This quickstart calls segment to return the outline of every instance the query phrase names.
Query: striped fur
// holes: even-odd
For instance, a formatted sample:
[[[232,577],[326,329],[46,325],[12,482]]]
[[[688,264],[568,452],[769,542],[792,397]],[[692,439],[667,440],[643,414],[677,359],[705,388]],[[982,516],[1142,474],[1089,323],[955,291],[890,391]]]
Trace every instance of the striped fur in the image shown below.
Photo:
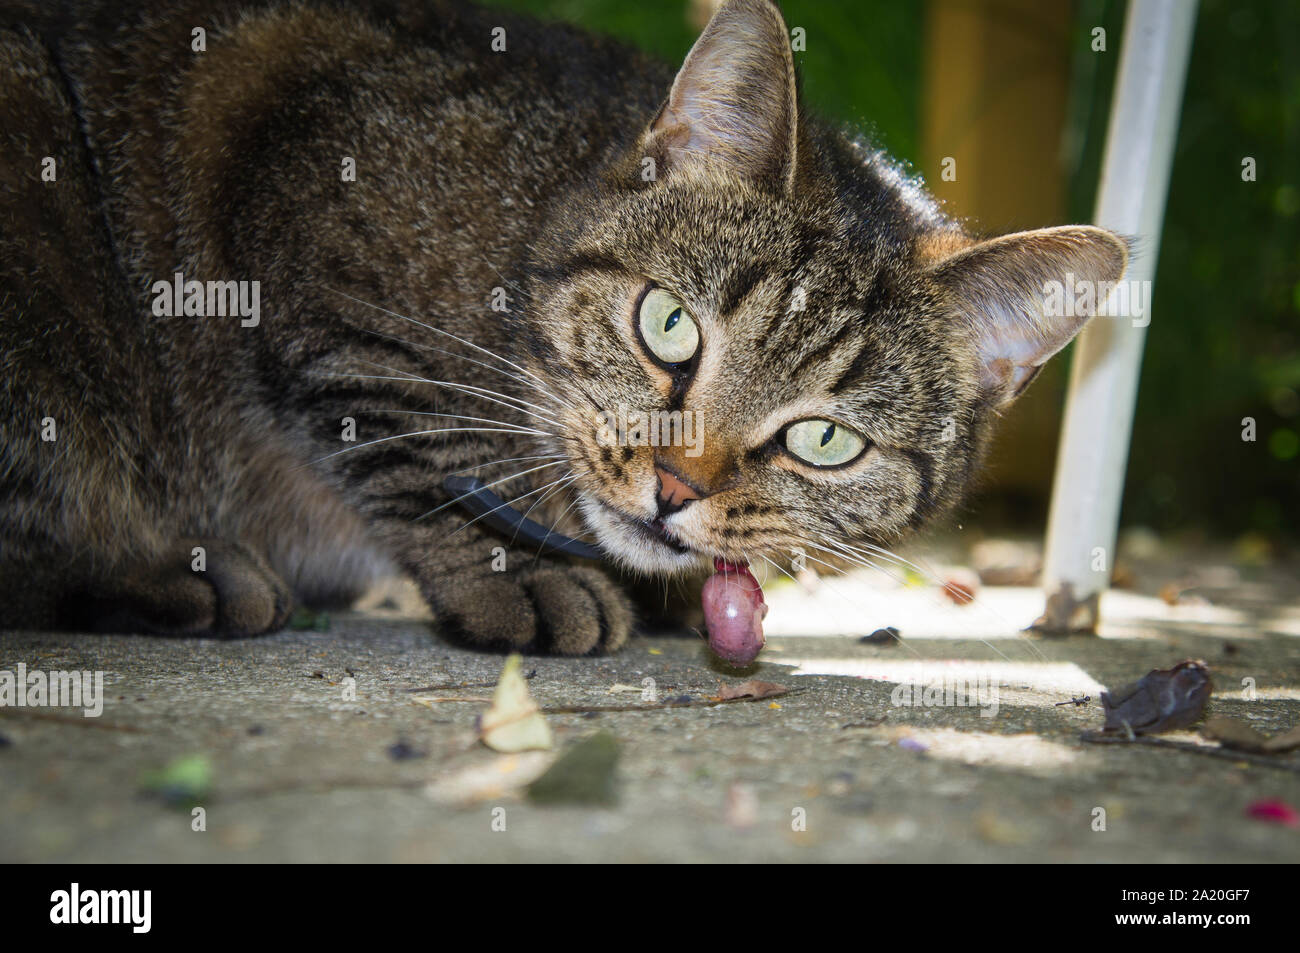
[[[1064,273],[1114,281],[1125,266],[1125,243],[1098,228],[1059,229],[979,243],[948,218],[894,163],[861,141],[802,114],[783,20],[768,0],[729,0],[677,74],[611,41],[490,9],[420,0],[178,0],[169,4],[76,0],[59,8],[0,0],[0,589],[10,624],[245,635],[277,629],[293,604],[345,604],[394,565],[416,579],[448,636],[479,647],[580,654],[618,648],[634,626],[632,605],[606,570],[543,556],[472,523],[441,488],[444,475],[469,469],[556,530],[596,540],[624,570],[657,575],[693,572],[713,557],[788,560],[798,548],[827,563],[897,538],[950,507],[972,480],[993,415],[1079,327],[1044,317],[1035,287]],[[676,294],[700,324],[704,346],[690,375],[670,375],[651,361],[632,332],[633,309],[650,281]],[[261,323],[248,328],[232,317],[154,315],[152,286],[179,271],[188,278],[260,282]],[[694,412],[702,422],[705,452],[598,444],[593,418],[617,407]],[[781,428],[801,417],[832,417],[870,440],[871,450],[843,470],[814,470],[781,451]],[[645,536],[625,520],[655,518],[656,461],[707,492],[666,521],[675,545]],[[40,180],[42,157],[57,158],[57,181]],[[197,546],[208,568],[192,571]]]

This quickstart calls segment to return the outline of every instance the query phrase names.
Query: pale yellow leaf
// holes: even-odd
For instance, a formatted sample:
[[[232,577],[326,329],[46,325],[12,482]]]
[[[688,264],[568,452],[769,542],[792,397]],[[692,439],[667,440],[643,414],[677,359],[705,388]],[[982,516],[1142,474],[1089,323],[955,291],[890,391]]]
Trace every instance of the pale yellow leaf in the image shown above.
[[[553,739],[549,726],[529,692],[527,682],[522,673],[522,657],[512,653],[506,660],[490,706],[479,718],[479,735],[482,742],[492,749],[506,753],[530,750],[544,750],[553,748]]]

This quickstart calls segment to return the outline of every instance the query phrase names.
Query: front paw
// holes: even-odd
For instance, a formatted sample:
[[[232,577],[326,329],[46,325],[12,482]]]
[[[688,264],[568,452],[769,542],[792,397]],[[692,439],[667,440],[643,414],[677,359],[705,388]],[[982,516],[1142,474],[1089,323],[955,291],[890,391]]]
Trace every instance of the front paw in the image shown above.
[[[630,601],[616,584],[600,570],[589,567],[553,563],[514,572],[467,575],[441,580],[425,590],[439,625],[449,639],[475,649],[575,656],[615,651],[627,641],[634,621]]]
[[[274,632],[285,625],[293,607],[292,592],[261,555],[241,543],[214,539],[177,542],[166,556],[124,569],[122,575],[96,587],[86,602],[87,626],[102,632],[149,632],[163,635],[237,638]]]

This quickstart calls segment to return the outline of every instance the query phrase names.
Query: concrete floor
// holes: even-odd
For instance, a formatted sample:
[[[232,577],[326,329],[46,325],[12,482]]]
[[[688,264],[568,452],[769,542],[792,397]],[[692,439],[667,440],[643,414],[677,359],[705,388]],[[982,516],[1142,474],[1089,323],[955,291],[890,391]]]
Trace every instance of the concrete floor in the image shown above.
[[[1269,735],[1300,723],[1300,616],[1296,568],[1242,569],[1223,556],[1201,554],[1196,559],[1207,604],[1169,606],[1153,595],[1175,570],[1140,566],[1138,591],[1107,595],[1103,638],[1031,639],[1018,632],[1042,607],[1035,590],[985,587],[971,607],[951,606],[935,588],[844,576],[807,593],[794,584],[769,586],[769,646],[752,676],[797,690],[774,701],[547,715],[561,752],[601,729],[619,739],[618,802],[613,807],[539,806],[519,797],[519,781],[539,772],[548,756],[498,755],[476,743],[474,724],[503,659],[450,648],[420,619],[363,611],[332,617],[327,631],[295,631],[244,642],[0,632],[0,669],[104,670],[107,700],[101,718],[85,718],[74,709],[0,708],[0,860],[11,861],[1154,861],[1300,861],[1300,829],[1250,818],[1248,804],[1273,797],[1300,809],[1300,751],[1264,764],[1142,745],[1086,744],[1079,735],[1102,724],[1097,693],[1188,658],[1205,658],[1215,674],[1211,713],[1239,716]],[[543,707],[642,706],[640,695],[610,689],[654,679],[660,700],[688,695],[699,703],[740,678],[713,668],[697,638],[640,638],[612,659],[526,659],[532,693]],[[193,831],[191,814],[142,791],[142,777],[176,757],[204,754],[214,771],[203,831]],[[901,707],[890,702],[896,684],[988,675],[999,689],[996,718],[973,707]],[[856,637],[887,624],[902,629],[902,645],[865,645]],[[1054,704],[1085,693],[1093,698],[1084,706]],[[1243,697],[1244,678],[1255,679],[1255,700]],[[1196,743],[1195,732],[1164,736]]]

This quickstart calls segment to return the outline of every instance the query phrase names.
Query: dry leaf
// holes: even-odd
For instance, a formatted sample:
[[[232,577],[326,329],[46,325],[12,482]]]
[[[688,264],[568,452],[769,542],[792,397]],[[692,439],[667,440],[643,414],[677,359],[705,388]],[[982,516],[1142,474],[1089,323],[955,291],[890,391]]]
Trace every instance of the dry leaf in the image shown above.
[[[717,697],[721,700],[728,700],[749,697],[760,699],[781,695],[789,691],[786,687],[778,684],[755,680],[749,680],[737,685],[727,685],[720,683]]]
[[[616,738],[607,731],[601,731],[579,742],[564,752],[546,772],[529,786],[527,794],[531,801],[548,804],[595,804],[612,805],[618,801],[617,765],[620,754],[620,746]]]
[[[555,755],[544,752],[525,752],[518,754],[501,756],[488,763],[475,765],[431,781],[424,790],[426,795],[439,802],[457,804],[470,804],[482,801],[521,796],[524,788],[543,774],[553,763]]]
[[[1300,747],[1300,727],[1296,727],[1285,733],[1271,738],[1267,737],[1246,723],[1229,717],[1217,717],[1206,722],[1200,730],[1204,736],[1219,741],[1224,748],[1254,753],[1267,754],[1281,753]]]
[[[553,748],[553,740],[548,724],[529,692],[527,683],[522,674],[522,657],[512,653],[506,660],[490,707],[479,717],[478,726],[480,740],[491,749],[507,753],[520,751]]]
[[[1176,582],[1170,582],[1160,589],[1159,595],[1162,600],[1171,607],[1183,605],[1192,606],[1198,606],[1210,605],[1209,600],[1192,592],[1195,584],[1184,584]]]
[[[645,687],[630,685],[621,683],[617,683],[606,690],[606,694],[631,693],[641,694],[645,691]]]
[[[957,569],[950,572],[942,584],[942,593],[953,603],[960,606],[967,605],[974,601],[978,593],[980,583],[978,575],[971,570],[963,569]]]

